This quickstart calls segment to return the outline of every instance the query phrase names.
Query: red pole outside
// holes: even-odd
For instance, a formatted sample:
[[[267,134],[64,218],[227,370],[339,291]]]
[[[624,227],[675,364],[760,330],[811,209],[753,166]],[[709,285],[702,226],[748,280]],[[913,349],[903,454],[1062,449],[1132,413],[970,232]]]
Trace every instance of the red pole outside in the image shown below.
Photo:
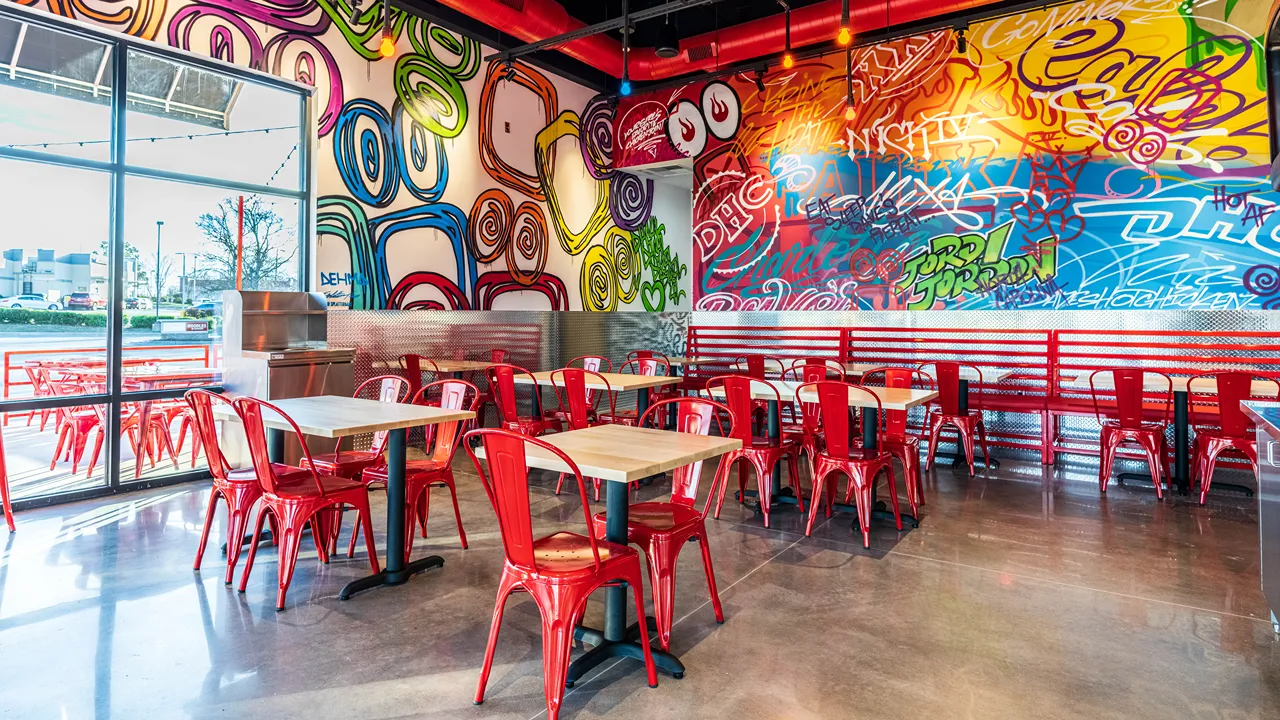
[[[238,292],[242,289],[242,270],[243,248],[244,205],[244,197],[239,195],[238,202],[238,217],[237,240],[236,271],[236,288]]]

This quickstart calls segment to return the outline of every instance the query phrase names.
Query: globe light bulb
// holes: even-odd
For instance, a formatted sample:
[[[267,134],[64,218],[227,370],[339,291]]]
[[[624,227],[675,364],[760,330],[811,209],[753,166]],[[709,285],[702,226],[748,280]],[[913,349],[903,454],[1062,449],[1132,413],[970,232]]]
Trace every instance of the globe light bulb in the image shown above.
[[[379,47],[379,53],[382,57],[391,58],[395,53],[395,41],[388,35],[384,34],[381,39]]]
[[[846,121],[852,121],[856,118],[857,112],[854,106],[850,105],[846,107],[845,116]]]
[[[619,89],[619,93],[624,96],[629,96],[632,91],[632,86],[629,80],[624,79],[620,84]]]
[[[850,29],[847,27],[841,27],[837,36],[837,43],[841,46],[848,46],[851,42],[852,37]]]
[[[793,68],[794,64],[794,57],[788,52],[783,55],[782,60],[782,67],[785,69],[789,69]]]

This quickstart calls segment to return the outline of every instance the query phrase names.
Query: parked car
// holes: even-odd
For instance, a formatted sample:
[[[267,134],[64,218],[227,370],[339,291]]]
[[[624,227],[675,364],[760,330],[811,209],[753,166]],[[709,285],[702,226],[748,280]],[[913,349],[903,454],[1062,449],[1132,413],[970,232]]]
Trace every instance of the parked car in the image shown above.
[[[76,292],[69,295],[66,300],[66,310],[86,311],[95,309],[95,303],[93,298],[86,292]]]
[[[223,302],[203,302],[186,309],[183,313],[184,316],[201,318],[206,317],[221,317],[223,308]]]
[[[147,310],[152,308],[152,304],[149,298],[128,297],[124,300],[126,309]]]
[[[57,310],[63,309],[61,303],[46,299],[43,295],[27,294],[0,299],[0,308],[12,308],[16,309],[25,308]]]

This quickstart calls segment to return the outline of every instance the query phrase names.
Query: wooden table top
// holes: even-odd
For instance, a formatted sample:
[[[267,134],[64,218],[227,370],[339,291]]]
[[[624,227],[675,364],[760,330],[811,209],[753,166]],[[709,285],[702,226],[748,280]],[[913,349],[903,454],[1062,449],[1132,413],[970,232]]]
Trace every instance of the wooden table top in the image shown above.
[[[679,384],[683,378],[671,376],[652,376],[604,372],[599,374],[609,383],[611,391],[628,391]],[[532,374],[538,385],[552,386],[551,374],[555,371],[542,371]],[[602,390],[606,387],[594,376],[588,374],[585,385],[587,389]],[[518,384],[532,384],[527,375],[516,374],[513,379]]]
[[[441,372],[463,372],[482,371],[495,363],[486,361],[472,360],[437,359],[432,358],[431,360]],[[403,370],[397,358],[396,360],[376,360],[371,363],[372,369],[397,370]],[[430,371],[431,367],[424,362],[421,369]]]
[[[874,387],[868,388],[880,398],[881,407],[886,410],[908,410],[936,399],[938,395],[937,391],[902,388]],[[780,398],[783,402],[794,401],[796,389],[805,383],[789,381],[767,381],[777,388]],[[863,394],[849,391],[849,403],[851,407],[875,407],[875,402]],[[753,384],[752,397],[756,399],[770,400],[775,399],[774,393],[765,385]],[[809,390],[801,395],[801,400],[807,402],[817,402],[817,394]],[[709,389],[717,399],[722,399],[724,395],[722,387]]]
[[[1173,392],[1187,392],[1189,389],[1196,394],[1216,394],[1216,383],[1210,378],[1199,378],[1192,387],[1190,376],[1171,376]],[[1090,388],[1090,373],[1085,372],[1073,377],[1064,377],[1061,384],[1063,388],[1088,392]],[[1167,392],[1169,385],[1162,376],[1147,374],[1144,378],[1143,387],[1144,391],[1152,393]],[[1277,385],[1267,381],[1253,380],[1251,384],[1251,395],[1257,397],[1276,397]],[[1098,374],[1094,379],[1094,386],[1102,390],[1114,390],[1113,378],[1110,373]]]
[[[327,395],[269,401],[292,418],[304,434],[331,438],[420,426],[475,418],[474,412],[340,396]],[[264,423],[268,428],[286,430],[291,429],[281,417],[264,412]],[[215,406],[215,414],[224,419],[238,419],[233,409],[222,403]]]
[[[707,358],[697,357],[679,357],[673,356],[667,358],[669,365],[673,367],[680,367],[699,364],[707,362]]]
[[[620,482],[630,482],[730,452],[741,447],[741,441],[737,439],[617,425],[601,425],[585,429],[547,435],[539,438],[565,452],[578,466],[584,477]],[[570,469],[562,460],[543,448],[526,445],[526,462],[529,467],[566,473]],[[485,458],[484,450],[481,446],[477,451],[477,457]]]
[[[981,367],[981,380],[985,383],[1001,382],[1016,372],[1012,369],[1002,368]],[[846,363],[845,367],[846,373],[851,377],[860,377],[870,370],[883,367],[883,365],[875,365],[864,363]],[[978,374],[973,368],[961,366],[959,370],[960,379],[970,382],[977,382],[979,378]],[[935,376],[934,372],[927,371],[931,376]]]

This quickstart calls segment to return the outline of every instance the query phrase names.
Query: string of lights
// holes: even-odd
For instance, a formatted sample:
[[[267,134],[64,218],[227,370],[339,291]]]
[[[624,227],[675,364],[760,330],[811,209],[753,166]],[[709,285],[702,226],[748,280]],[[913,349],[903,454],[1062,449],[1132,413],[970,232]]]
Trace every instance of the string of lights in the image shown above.
[[[279,167],[273,172],[271,176],[265,184],[266,186],[270,186],[271,184],[288,163],[298,148],[298,144],[295,143]]]
[[[151,142],[173,140],[192,140],[196,138],[239,135],[259,133],[268,134],[274,130],[297,130],[299,126],[279,126],[262,128],[230,131],[232,130],[214,132],[152,137],[126,138],[126,142]],[[68,141],[22,144],[11,144],[4,146],[9,149],[40,148],[44,149],[63,146],[81,146],[108,144],[113,141],[109,138],[100,140],[76,141]]]

